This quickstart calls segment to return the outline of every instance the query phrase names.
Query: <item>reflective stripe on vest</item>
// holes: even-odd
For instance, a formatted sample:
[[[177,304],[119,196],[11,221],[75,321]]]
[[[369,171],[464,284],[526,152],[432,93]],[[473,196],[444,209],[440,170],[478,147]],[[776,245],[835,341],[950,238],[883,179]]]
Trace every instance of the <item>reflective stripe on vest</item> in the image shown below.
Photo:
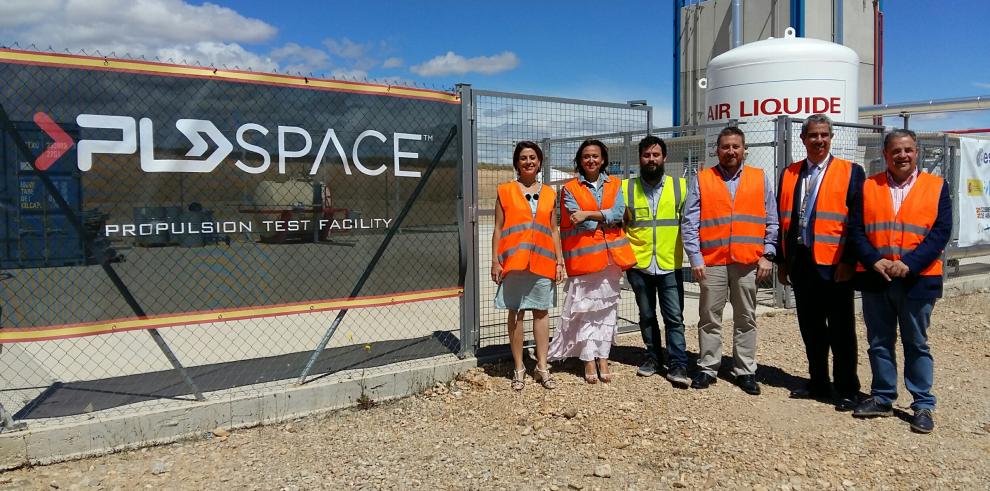
[[[686,191],[686,183],[684,179],[665,176],[655,212],[651,207],[640,177],[623,180],[623,191],[632,220],[626,224],[626,234],[636,258],[636,267],[640,269],[648,269],[654,257],[660,270],[673,270],[681,268],[683,263],[683,252],[680,229],[680,219],[683,201]]]
[[[529,271],[540,276],[554,279],[556,271],[556,257],[552,234],[551,216],[556,202],[556,194],[551,187],[543,185],[539,193],[535,217],[529,202],[525,198],[517,183],[513,181],[498,186],[498,197],[504,218],[498,248],[498,259],[504,272],[519,271]]]
[[[715,167],[706,169],[698,173],[699,194],[701,206],[699,233],[701,251],[706,265],[724,265],[732,263],[755,264],[763,254],[766,228],[765,183],[764,173],[761,169],[743,165],[734,199],[729,192],[727,185]]]
[[[597,228],[592,231],[579,230],[571,224],[569,212],[563,202],[563,191],[561,197],[561,240],[566,270],[569,276],[575,276],[597,272],[605,269],[610,262],[625,270],[635,264],[636,260],[629,243],[621,227],[608,227],[599,223]],[[604,185],[601,205],[599,206],[591,192],[575,178],[567,182],[564,187],[572,196],[582,211],[596,211],[612,208],[621,191],[620,180],[606,177]]]
[[[814,207],[809,213],[813,213],[814,220],[811,235],[813,256],[816,264],[825,265],[835,265],[839,263],[844,250],[846,224],[848,215],[847,196],[853,163],[833,156],[826,167],[818,192]],[[790,229],[792,212],[798,201],[794,195],[794,191],[799,179],[804,161],[792,163],[784,172],[779,192],[778,209],[780,220],[780,234],[786,234]],[[784,254],[786,254],[787,240],[783,240]]]
[[[925,172],[920,173],[895,216],[890,188],[885,171],[872,176],[865,181],[863,192],[864,216],[864,226],[869,243],[886,259],[896,260],[916,249],[924,239],[937,219],[938,211],[938,202],[944,182],[942,178]],[[942,260],[940,256],[919,273],[924,276],[942,276]],[[862,271],[866,269],[861,263],[857,268]]]

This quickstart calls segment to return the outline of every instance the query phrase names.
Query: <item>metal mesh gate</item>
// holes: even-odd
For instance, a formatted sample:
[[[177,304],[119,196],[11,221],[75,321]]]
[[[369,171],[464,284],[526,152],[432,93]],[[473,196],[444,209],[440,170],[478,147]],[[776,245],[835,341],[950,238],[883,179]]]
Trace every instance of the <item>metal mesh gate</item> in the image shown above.
[[[518,141],[529,140],[540,144],[544,152],[542,181],[558,189],[575,174],[573,159],[580,142],[588,138],[600,138],[609,148],[610,159],[609,173],[623,178],[629,165],[638,166],[636,144],[650,126],[652,109],[648,106],[587,101],[474,90],[472,115],[474,119],[476,180],[478,210],[477,221],[480,321],[477,338],[479,348],[507,344],[506,313],[495,309],[492,302],[497,288],[490,280],[488,274],[492,258],[491,237],[494,224],[494,208],[498,184],[516,178],[511,160],[513,148]],[[619,308],[620,326],[635,325],[639,320],[631,290],[623,292]],[[559,316],[559,307],[550,311],[551,319]],[[562,298],[562,285],[558,285],[558,299]]]

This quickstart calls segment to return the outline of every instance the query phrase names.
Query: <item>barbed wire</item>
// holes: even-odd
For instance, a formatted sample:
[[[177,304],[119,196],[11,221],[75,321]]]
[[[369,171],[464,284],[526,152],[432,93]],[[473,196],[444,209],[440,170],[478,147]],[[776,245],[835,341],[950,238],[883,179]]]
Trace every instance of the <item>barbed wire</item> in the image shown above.
[[[144,54],[132,54],[128,51],[119,56],[114,50],[104,54],[100,49],[93,49],[79,48],[71,49],[67,47],[59,49],[51,45],[44,49],[33,43],[23,46],[18,42],[0,41],[0,48],[34,52],[64,54],[78,56],[100,57],[108,60],[139,61],[170,64],[195,68],[209,68],[229,71],[233,70],[301,77],[310,80],[321,80],[376,84],[391,87],[435,90],[446,92],[454,92],[456,87],[407,79],[392,80],[364,77],[333,76],[333,74],[295,71],[281,71],[276,67],[269,70],[256,70],[251,66],[242,67],[236,64],[230,65],[223,63],[204,63],[197,59],[189,60],[185,58],[177,60],[172,57],[164,58],[158,55],[149,57]]]

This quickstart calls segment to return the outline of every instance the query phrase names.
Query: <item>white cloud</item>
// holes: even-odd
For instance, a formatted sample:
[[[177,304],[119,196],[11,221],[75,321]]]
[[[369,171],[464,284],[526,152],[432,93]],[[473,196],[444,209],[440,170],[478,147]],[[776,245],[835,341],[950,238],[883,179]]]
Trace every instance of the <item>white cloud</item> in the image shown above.
[[[272,38],[277,32],[276,28],[260,20],[244,17],[232,9],[209,3],[192,5],[182,0],[67,0],[64,11],[66,18],[79,25],[106,27],[105,31],[99,33],[100,37],[130,36],[160,41],[185,42],[189,40],[225,42],[261,42]]]
[[[403,66],[404,63],[402,59],[397,57],[391,57],[387,59],[382,63],[382,68],[397,68]]]
[[[327,75],[348,80],[368,80],[376,69],[394,69],[406,66],[385,41],[358,42],[348,38],[326,39],[320,45],[308,46],[296,43],[270,44],[278,33],[276,27],[262,20],[245,16],[231,8],[200,0],[0,0],[0,43],[24,48],[127,58],[141,58],[181,64],[223,67],[263,72],[276,71],[281,73],[323,76]],[[409,83],[396,78],[385,83]]]
[[[0,7],[0,38],[6,43],[16,42],[24,48],[33,44],[41,49],[51,47],[58,51],[76,52],[81,49],[91,54],[98,50],[104,54],[162,59],[167,61],[234,66],[268,71],[278,65],[272,58],[248,51],[239,43],[253,43],[269,40],[277,34],[277,29],[261,20],[246,17],[229,8],[209,3],[194,5],[181,0],[35,0],[30,3],[31,12],[26,14],[25,2],[4,0]]]
[[[347,59],[358,59],[366,56],[371,51],[373,47],[371,43],[362,44],[354,42],[347,38],[340,39],[342,40],[328,39],[324,40],[324,45],[336,56]]]
[[[176,63],[183,64],[196,64],[200,65],[232,68],[236,67],[243,70],[264,71],[271,71],[278,68],[278,64],[271,59],[249,51],[235,43],[200,42],[190,45],[178,45],[170,47],[156,49],[156,56],[165,61],[171,60]],[[122,52],[118,49],[117,54]]]
[[[318,72],[327,69],[330,65],[330,59],[328,54],[322,50],[310,47],[301,46],[295,43],[289,43],[271,51],[270,57],[281,66],[281,71],[288,73],[309,73]]]
[[[49,15],[53,11],[60,7],[62,2],[59,0],[5,0],[2,7],[0,7],[0,27],[5,27],[36,23]]]
[[[492,56],[482,56],[471,58],[466,58],[449,50],[445,55],[438,56],[424,63],[411,67],[412,72],[425,77],[451,75],[461,75],[473,72],[488,75],[494,74],[514,69],[519,63],[518,57],[512,52],[508,51]]]
[[[990,83],[978,82],[972,82],[972,85],[978,88],[985,89],[990,89]]]

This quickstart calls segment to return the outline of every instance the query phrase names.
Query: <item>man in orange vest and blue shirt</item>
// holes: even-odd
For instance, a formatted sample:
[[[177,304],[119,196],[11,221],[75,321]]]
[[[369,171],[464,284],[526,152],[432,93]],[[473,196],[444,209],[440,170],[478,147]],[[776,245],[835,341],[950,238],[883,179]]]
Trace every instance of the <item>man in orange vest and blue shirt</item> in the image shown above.
[[[733,310],[733,370],[736,384],[748,394],[758,395],[761,389],[755,379],[757,338],[755,319],[757,284],[771,277],[773,262],[776,258],[778,223],[773,186],[769,177],[760,168],[744,165],[746,148],[744,134],[738,127],[727,127],[719,133],[716,146],[719,163],[713,167],[700,171],[689,189],[682,224],[683,247],[690,261],[693,275],[701,287],[700,306],[698,372],[692,380],[691,388],[704,389],[715,383],[721,360],[721,331],[722,315],[727,298],[731,302]]]
[[[884,137],[883,153],[888,169],[865,180],[861,198],[850,211],[849,245],[855,249],[860,261],[857,282],[862,290],[862,302],[869,346],[868,352],[873,376],[871,395],[852,411],[855,418],[892,416],[892,403],[897,397],[897,374],[895,344],[899,327],[904,354],[904,378],[906,387],[913,397],[911,408],[915,411],[910,426],[914,432],[929,433],[934,429],[933,412],[937,401],[931,391],[933,383],[933,360],[928,344],[927,331],[935,302],[942,294],[942,253],[950,238],[952,229],[952,206],[948,187],[943,178],[918,170],[918,150],[916,134],[908,130],[895,130]]]
[[[857,373],[857,345],[855,327],[854,294],[851,282],[855,270],[856,258],[852,248],[846,247],[846,227],[849,207],[858,199],[865,179],[865,173],[861,166],[834,156],[830,153],[833,134],[833,122],[824,114],[816,114],[808,117],[802,125],[800,135],[807,152],[807,158],[792,164],[781,174],[778,205],[782,233],[778,249],[780,253],[778,275],[780,283],[793,285],[800,331],[805,347],[808,363],[809,381],[807,386],[791,391],[791,398],[833,399],[828,370],[830,348],[833,356],[834,403],[837,410],[852,411],[859,402],[860,382]]]

